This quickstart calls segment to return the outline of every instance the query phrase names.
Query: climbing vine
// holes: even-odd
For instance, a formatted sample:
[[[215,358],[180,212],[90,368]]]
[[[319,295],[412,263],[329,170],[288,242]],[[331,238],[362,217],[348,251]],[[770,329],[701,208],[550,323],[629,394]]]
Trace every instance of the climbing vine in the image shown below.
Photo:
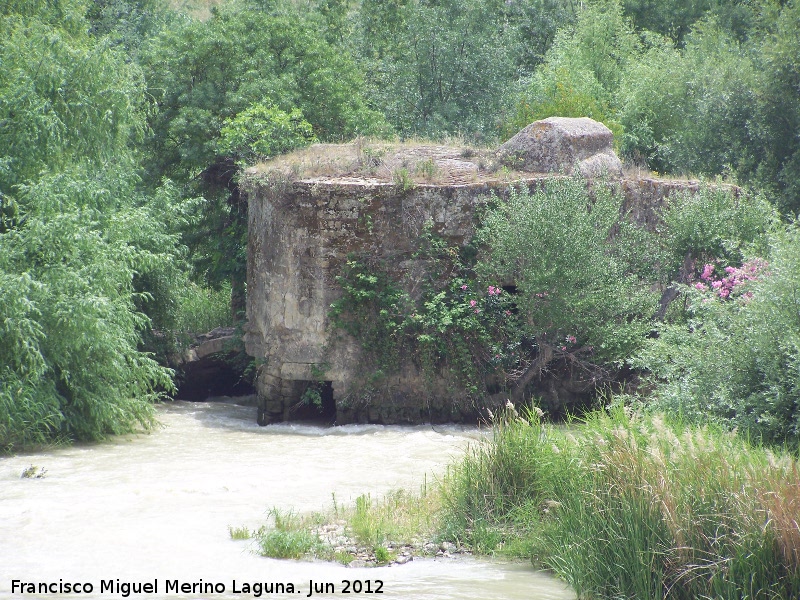
[[[379,385],[382,378],[396,372],[408,359],[428,378],[443,377],[452,381],[472,397],[497,391],[505,384],[505,373],[519,361],[519,342],[514,339],[515,317],[511,295],[498,285],[481,283],[473,272],[475,249],[453,247],[434,233],[432,225],[427,224],[409,264],[425,265],[420,274],[412,266],[392,276],[387,265],[379,261],[351,256],[337,279],[343,295],[331,305],[329,316],[332,327],[354,337],[361,345],[365,355],[372,363],[367,385]]]

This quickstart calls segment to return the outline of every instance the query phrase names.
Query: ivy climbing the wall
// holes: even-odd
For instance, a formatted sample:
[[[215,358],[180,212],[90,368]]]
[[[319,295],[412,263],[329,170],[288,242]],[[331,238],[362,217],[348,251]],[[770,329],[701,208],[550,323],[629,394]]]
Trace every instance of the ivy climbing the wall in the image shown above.
[[[387,265],[378,260],[351,256],[337,280],[343,294],[331,307],[329,315],[332,327],[358,340],[371,367],[363,383],[370,387],[379,387],[387,376],[398,372],[409,361],[429,379],[443,378],[464,390],[465,397],[478,397],[501,390],[519,359],[519,342],[515,340],[516,323],[511,295],[499,285],[479,282],[474,273],[474,249],[454,247],[438,236],[430,223],[425,226],[410,264],[424,265],[424,269],[410,268],[393,278]]]

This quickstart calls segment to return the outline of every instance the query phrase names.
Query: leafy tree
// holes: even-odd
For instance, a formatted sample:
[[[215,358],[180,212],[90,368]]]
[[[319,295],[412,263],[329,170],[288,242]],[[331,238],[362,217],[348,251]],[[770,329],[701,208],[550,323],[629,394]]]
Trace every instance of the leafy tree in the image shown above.
[[[651,167],[662,172],[694,173],[711,175],[746,172],[753,168],[755,145],[749,131],[754,111],[754,94],[755,68],[747,53],[712,20],[697,24],[693,32],[687,36],[685,48],[679,50],[666,41],[655,41],[638,63],[630,65],[618,92],[616,102],[619,107],[619,117],[624,127],[623,150],[627,155],[646,160]]]
[[[643,342],[656,306],[656,298],[648,289],[651,283],[637,277],[635,265],[625,263],[624,254],[613,251],[620,239],[610,236],[620,217],[620,199],[613,196],[605,186],[597,186],[591,201],[584,180],[552,180],[535,192],[513,191],[508,200],[487,215],[478,238],[486,247],[481,269],[486,277],[502,281],[515,281],[518,293],[515,298],[522,334],[532,340],[538,350],[535,358],[518,384],[523,387],[557,355],[568,351],[574,358],[597,364],[620,364]]]
[[[757,32],[762,20],[778,3],[771,0],[757,1],[749,0],[669,0],[662,2],[651,0],[624,0],[625,13],[631,17],[637,29],[655,32],[669,37],[680,46],[698,21],[711,17],[718,21],[726,32],[740,42],[753,35],[758,36]]]
[[[304,119],[302,113],[296,109],[288,113],[280,110],[268,101],[254,104],[231,119],[221,128],[218,152],[222,155],[231,157],[241,166],[282,154],[316,141],[311,124]]]
[[[152,402],[172,388],[170,372],[139,349],[150,320],[142,311],[154,296],[143,282],[155,273],[170,274],[173,290],[180,286],[178,239],[163,224],[180,217],[167,187],[151,198],[137,191],[135,152],[130,144],[144,132],[144,89],[141,71],[105,39],[92,37],[80,2],[14,2],[1,12],[2,29],[9,34],[0,41],[0,61],[4,66],[0,80],[0,188],[5,212],[0,234],[0,448],[58,439],[92,439],[153,424]]]
[[[800,213],[800,66],[796,57],[800,54],[800,3],[792,2],[785,5],[776,19],[774,31],[768,34],[760,46],[756,60],[757,81],[754,87],[754,94],[756,101],[756,114],[750,127],[754,140],[754,153],[758,159],[746,173],[757,183],[773,192],[777,197],[777,205],[782,212]]]
[[[216,8],[207,22],[188,20],[165,29],[142,54],[150,92],[156,99],[158,109],[151,118],[149,177],[154,182],[166,175],[183,186],[187,195],[201,195],[207,200],[200,210],[200,220],[185,237],[198,269],[212,286],[233,283],[233,312],[242,309],[245,276],[246,204],[238,191],[237,161],[252,158],[261,151],[251,144],[286,150],[292,145],[282,145],[280,127],[262,131],[259,141],[240,139],[234,144],[233,135],[247,123],[254,127],[262,116],[279,126],[279,114],[296,115],[299,110],[314,132],[295,130],[307,143],[314,138],[330,140],[385,131],[385,120],[364,100],[364,80],[348,53],[326,41],[327,23],[323,17],[292,2],[265,3],[241,0]],[[226,127],[225,141],[220,136]]]
[[[144,133],[143,106],[144,94],[141,71],[104,40],[95,40],[76,24],[80,17],[68,11],[70,3],[55,3],[54,12],[64,14],[63,24],[52,25],[38,17],[38,13],[25,11],[0,16],[0,27],[4,32],[0,45],[0,125],[0,194],[7,204],[15,193],[15,186],[36,177],[43,171],[57,171],[74,162],[89,161],[100,163],[126,153],[131,139]]]
[[[517,44],[513,51],[514,61],[522,75],[530,75],[536,67],[544,61],[546,53],[555,41],[558,30],[566,28],[573,24],[579,12],[580,3],[570,0],[526,0],[505,3],[504,9],[507,26],[504,42],[508,44]]]
[[[0,445],[39,443],[51,438],[92,439],[152,424],[152,402],[172,388],[169,371],[159,366],[150,356],[138,350],[142,332],[150,322],[136,307],[138,294],[133,284],[137,275],[158,270],[159,264],[173,260],[174,240],[162,245],[150,239],[147,247],[136,246],[138,234],[156,229],[154,216],[147,209],[121,210],[113,206],[122,192],[114,178],[94,177],[79,169],[41,179],[22,188],[19,197],[27,208],[25,222],[0,236],[1,322],[0,345],[3,367],[0,378]],[[114,170],[111,175],[124,178],[124,173]]]
[[[256,2],[234,1],[214,10],[210,19],[205,22],[191,20],[175,24],[155,39],[142,59],[148,73],[148,88],[157,101],[158,109],[151,122],[153,134],[150,141],[153,158],[152,172],[154,176],[168,175],[182,182],[191,181],[218,160],[218,138],[223,123],[266,98],[282,111],[299,109],[312,126],[318,139],[332,140],[380,131],[383,126],[381,117],[367,106],[362,91],[365,84],[352,58],[327,42],[322,34],[326,25],[318,14],[308,12],[290,2],[276,3],[267,8]]]
[[[497,117],[507,86],[514,76],[513,47],[504,29],[504,11],[500,2],[483,0],[453,1],[411,0],[407,2],[393,2],[385,13],[381,10],[383,3],[364,2],[362,6],[362,53],[367,59],[372,96],[394,126],[404,134],[434,136],[446,133],[460,133],[480,137],[494,137]]]
[[[515,107],[503,126],[504,136],[508,137],[532,121],[553,116],[579,117],[588,116],[604,123],[620,138],[623,129],[616,119],[614,108],[614,96],[620,84],[621,75],[638,57],[641,51],[641,43],[623,13],[619,1],[590,3],[578,12],[574,27],[561,28],[548,51],[543,64],[539,66],[515,100]]]
[[[90,25],[90,33],[97,37],[106,37],[114,44],[121,45],[129,55],[135,57],[143,43],[171,21],[177,18],[168,8],[166,4],[159,0],[95,0],[88,5],[86,18]]]

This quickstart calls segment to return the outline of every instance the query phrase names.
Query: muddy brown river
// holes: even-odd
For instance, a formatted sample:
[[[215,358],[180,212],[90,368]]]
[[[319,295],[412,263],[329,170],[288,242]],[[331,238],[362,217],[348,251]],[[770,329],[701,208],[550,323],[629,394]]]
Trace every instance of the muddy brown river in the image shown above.
[[[453,427],[316,426],[285,423],[262,428],[255,425],[255,409],[231,404],[174,402],[158,409],[162,427],[150,434],[123,436],[102,444],[76,446],[0,458],[0,598],[134,598],[138,600],[168,598],[308,598],[387,598],[409,600],[486,599],[564,600],[576,597],[563,583],[524,564],[462,557],[418,559],[401,566],[355,569],[325,562],[270,560],[254,554],[248,541],[232,541],[228,526],[258,527],[267,521],[270,508],[310,511],[331,507],[333,494],[338,502],[348,502],[365,493],[379,495],[396,488],[418,489],[426,477],[429,482],[480,433],[473,429]],[[44,478],[21,479],[21,472],[31,465],[46,470]]]

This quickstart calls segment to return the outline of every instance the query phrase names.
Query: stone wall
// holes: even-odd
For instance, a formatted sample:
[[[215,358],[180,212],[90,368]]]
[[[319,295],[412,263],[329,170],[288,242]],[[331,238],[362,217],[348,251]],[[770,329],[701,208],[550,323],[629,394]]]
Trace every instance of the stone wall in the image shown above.
[[[464,394],[439,382],[427,380],[409,363],[384,384],[380,392],[368,397],[354,394],[354,384],[366,375],[359,370],[365,362],[359,343],[328,328],[328,308],[341,294],[335,281],[350,253],[372,257],[406,272],[426,268],[411,257],[424,224],[430,221],[436,234],[456,245],[469,241],[474,233],[476,207],[493,194],[503,197],[514,184],[533,188],[559,173],[542,174],[499,169],[484,156],[467,157],[464,150],[420,146],[401,149],[384,160],[394,160],[408,174],[419,161],[431,161],[441,181],[428,183],[377,177],[372,173],[351,173],[304,177],[270,165],[248,170],[241,184],[249,200],[248,292],[245,350],[260,362],[256,386],[260,404],[259,423],[293,419],[306,411],[299,400],[310,383],[321,378],[330,383],[323,403],[338,423],[361,422],[397,423],[470,420],[484,407],[462,402]],[[635,220],[653,227],[666,197],[678,191],[697,189],[698,184],[645,178],[614,178],[613,187],[625,197],[625,208]],[[480,401],[490,406],[503,398],[488,398]],[[606,155],[609,147],[599,148]]]

